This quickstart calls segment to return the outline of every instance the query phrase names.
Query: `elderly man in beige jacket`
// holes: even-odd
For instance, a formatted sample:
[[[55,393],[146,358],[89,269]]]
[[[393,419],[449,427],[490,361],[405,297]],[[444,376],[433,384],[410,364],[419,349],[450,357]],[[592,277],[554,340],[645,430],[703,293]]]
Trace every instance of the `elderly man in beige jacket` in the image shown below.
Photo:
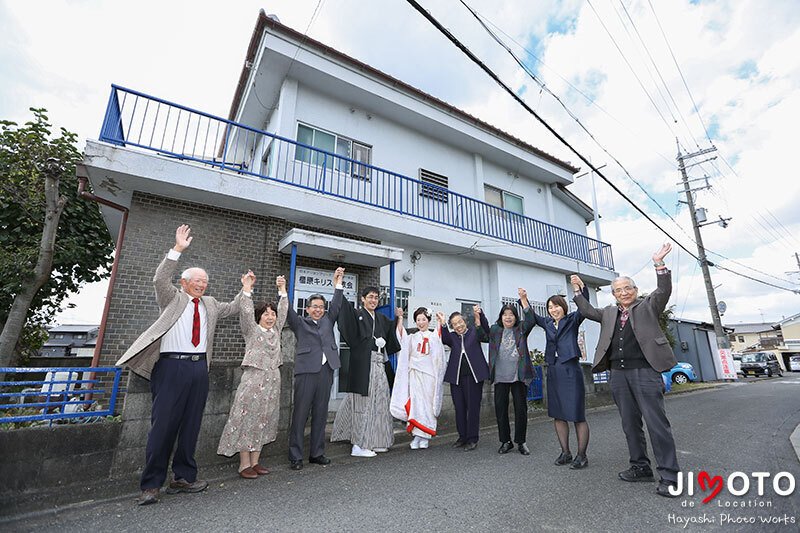
[[[208,486],[208,482],[197,479],[197,467],[194,454],[208,392],[208,374],[216,325],[218,320],[238,313],[241,293],[230,303],[222,303],[204,294],[208,285],[208,276],[202,268],[190,268],[181,273],[180,289],[171,283],[181,254],[192,242],[191,230],[187,224],[176,229],[175,245],[156,269],[154,280],[156,298],[161,316],[131,346],[117,362],[118,366],[127,365],[132,371],[150,381],[153,400],[151,423],[146,449],[146,463],[140,481],[141,495],[138,500],[139,506],[158,502],[160,487],[165,483],[171,451],[175,447],[172,468],[174,476],[167,489],[167,493],[200,492]]]

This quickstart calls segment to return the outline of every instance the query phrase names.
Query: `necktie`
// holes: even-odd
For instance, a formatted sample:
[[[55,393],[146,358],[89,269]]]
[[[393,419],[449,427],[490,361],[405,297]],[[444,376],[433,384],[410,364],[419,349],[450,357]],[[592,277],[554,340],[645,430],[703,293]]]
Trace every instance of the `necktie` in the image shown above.
[[[191,343],[196,347],[200,344],[200,325],[199,302],[199,298],[193,298],[192,301],[194,304],[194,310],[192,330],[192,338]]]
[[[624,309],[620,307],[619,309],[620,311],[620,329],[624,328],[629,318],[629,311],[628,309]]]

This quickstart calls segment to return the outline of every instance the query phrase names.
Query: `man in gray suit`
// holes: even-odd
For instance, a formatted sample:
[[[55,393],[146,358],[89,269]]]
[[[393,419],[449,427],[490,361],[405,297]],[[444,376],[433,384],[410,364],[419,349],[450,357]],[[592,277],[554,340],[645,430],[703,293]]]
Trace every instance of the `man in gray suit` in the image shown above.
[[[618,474],[621,480],[633,482],[654,480],[646,445],[642,422],[643,417],[651,440],[660,480],[655,493],[667,497],[674,497],[668,489],[676,484],[679,469],[674,441],[664,405],[664,384],[660,373],[673,367],[677,362],[670,345],[659,325],[659,317],[668,303],[671,292],[671,274],[662,259],[671,251],[671,244],[666,243],[652,257],[657,276],[657,288],[645,298],[638,298],[638,289],[630,277],[618,277],[610,285],[618,304],[599,309],[593,307],[582,294],[583,282],[577,275],[570,276],[575,293],[574,300],[584,317],[602,324],[594,360],[593,373],[611,370],[610,383],[613,397],[619,411],[630,455],[630,468]]]
[[[326,300],[322,295],[314,294],[307,301],[307,317],[299,317],[290,304],[287,319],[287,323],[297,338],[294,374],[294,387],[293,408],[289,433],[289,451],[290,469],[295,470],[303,469],[303,451],[304,429],[310,413],[311,417],[311,429],[309,462],[326,466],[330,461],[324,454],[324,432],[327,421],[328,407],[334,371],[340,367],[340,360],[338,347],[333,330],[342,305],[344,268],[338,267],[334,274],[334,282],[335,292],[326,314],[325,308]]]
[[[167,493],[200,492],[208,486],[208,482],[197,479],[197,466],[194,455],[208,392],[208,375],[217,320],[238,313],[241,293],[230,303],[222,303],[204,294],[208,285],[208,275],[201,268],[190,268],[181,273],[180,289],[171,283],[182,252],[189,246],[193,239],[189,225],[182,225],[176,229],[175,245],[156,269],[154,280],[156,298],[161,316],[137,339],[115,365],[126,365],[135,373],[149,380],[153,399],[151,425],[146,448],[146,463],[140,481],[141,495],[138,500],[139,506],[158,502],[160,487],[165,483],[171,451],[175,448],[172,466],[174,477],[167,489]]]

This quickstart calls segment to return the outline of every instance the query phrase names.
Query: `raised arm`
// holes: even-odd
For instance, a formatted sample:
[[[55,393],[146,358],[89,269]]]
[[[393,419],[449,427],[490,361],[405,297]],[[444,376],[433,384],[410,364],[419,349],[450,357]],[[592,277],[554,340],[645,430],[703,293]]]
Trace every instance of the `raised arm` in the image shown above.
[[[576,304],[582,316],[593,321],[600,322],[602,317],[602,310],[592,306],[588,300],[588,291],[580,277],[577,275],[573,274],[570,279],[574,292],[573,300]]]
[[[667,268],[664,259],[670,252],[672,248],[671,243],[665,243],[652,257],[657,276],[657,288],[648,297],[650,303],[656,312],[660,313],[665,309],[671,295],[672,286],[671,279],[671,273]]]
[[[518,288],[519,301],[523,309],[523,323],[522,321],[523,333],[525,336],[529,335],[531,331],[537,323],[536,316],[529,304],[526,288]]]
[[[447,320],[443,312],[437,312],[436,317],[438,325],[440,332],[441,339],[443,344],[449,346],[451,349],[453,346],[453,341],[452,336],[448,328],[447,324]]]
[[[280,299],[277,306],[276,331],[280,332],[283,328],[285,323],[286,323],[289,305],[288,296],[286,289],[286,281],[283,275],[276,278],[276,283]]]
[[[489,342],[490,336],[490,327],[484,313],[479,305],[473,305],[473,312],[476,324],[475,327],[478,337],[481,342]]]
[[[257,323],[254,316],[254,304],[252,298],[252,292],[255,281],[255,275],[249,270],[248,273],[242,276],[241,280],[242,284],[242,296],[239,308],[239,316],[240,328],[245,339],[257,330]]]
[[[328,315],[331,321],[334,323],[338,320],[339,313],[343,307],[343,302],[347,302],[343,297],[343,289],[342,284],[345,271],[344,267],[339,267],[335,270],[333,279],[335,291],[328,309]]]
[[[174,297],[179,290],[172,282],[172,277],[177,267],[177,262],[183,252],[190,244],[192,239],[190,226],[183,224],[176,229],[175,241],[174,245],[165,258],[158,266],[153,280],[157,302],[161,309],[165,308]]]

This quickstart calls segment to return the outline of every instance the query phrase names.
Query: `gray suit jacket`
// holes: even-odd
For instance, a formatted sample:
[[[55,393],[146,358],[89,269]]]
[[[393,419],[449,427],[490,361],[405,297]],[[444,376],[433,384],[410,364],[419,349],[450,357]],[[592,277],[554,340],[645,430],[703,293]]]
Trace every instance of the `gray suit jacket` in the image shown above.
[[[341,306],[343,295],[343,289],[336,289],[327,311],[317,323],[307,317],[300,317],[289,304],[287,323],[297,338],[294,374],[318,373],[322,367],[323,348],[330,367],[335,370],[340,367],[340,359],[338,345],[335,339],[333,328],[337,320]]]
[[[635,336],[648,363],[659,373],[673,368],[677,361],[668,340],[659,326],[658,318],[665,308],[669,300],[671,292],[671,273],[657,275],[657,289],[644,298],[640,298],[629,307],[630,321]],[[611,367],[606,355],[611,344],[617,325],[618,308],[616,304],[601,309],[593,307],[583,295],[575,295],[574,300],[581,314],[589,320],[600,322],[601,330],[594,358],[592,372],[603,372]]]
[[[160,311],[160,316],[146,331],[139,336],[120,359],[116,362],[117,366],[127,365],[132,371],[149,380],[152,370],[160,356],[160,342],[165,333],[177,322],[191,299],[185,292],[172,284],[172,278],[176,270],[178,262],[165,257],[156,270],[154,281],[156,298]],[[201,298],[207,312],[207,363],[210,367],[214,337],[217,320],[238,313],[240,300],[242,296],[241,291],[230,303],[220,303],[213,297],[205,296]]]

